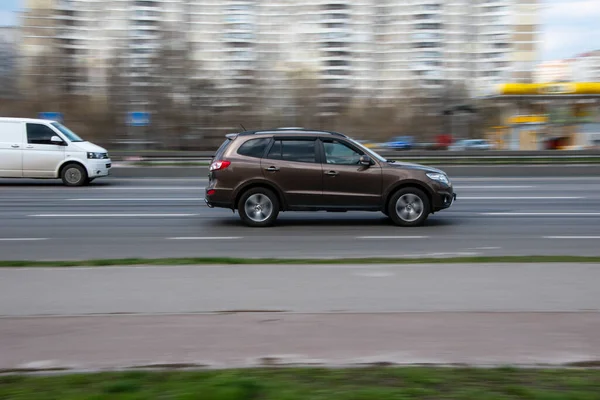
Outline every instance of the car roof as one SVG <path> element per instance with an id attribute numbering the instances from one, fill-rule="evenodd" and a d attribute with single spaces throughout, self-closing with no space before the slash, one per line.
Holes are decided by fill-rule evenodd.
<path id="1" fill-rule="evenodd" d="M 294 128 L 281 128 L 262 130 L 253 130 L 241 132 L 237 135 L 240 136 L 263 135 L 329 135 L 347 138 L 348 136 L 338 132 L 321 130 L 315 130 L 300 128 L 292 127 Z"/>
<path id="2" fill-rule="evenodd" d="M 55 122 L 57 121 L 45 119 L 24 118 L 12 117 L 0 117 L 0 122 L 19 122 L 40 123 L 44 123 Z"/>

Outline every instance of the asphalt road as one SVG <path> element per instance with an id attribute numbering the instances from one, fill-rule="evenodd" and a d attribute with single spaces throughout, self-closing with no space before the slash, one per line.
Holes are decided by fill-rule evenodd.
<path id="1" fill-rule="evenodd" d="M 600 177 L 546 178 L 454 178 L 458 199 L 452 208 L 431 216 L 424 227 L 410 229 L 394 227 L 381 213 L 282 213 L 276 227 L 265 229 L 250 229 L 242 225 L 238 216 L 227 210 L 206 208 L 202 200 L 206 180 L 199 179 L 138 179 L 108 178 L 83 188 L 68 188 L 55 181 L 0 180 L 0 260 L 62 260 L 99 258 L 164 257 L 370 257 L 378 256 L 397 257 L 417 256 L 432 257 L 495 255 L 599 255 L 600 231 Z"/>

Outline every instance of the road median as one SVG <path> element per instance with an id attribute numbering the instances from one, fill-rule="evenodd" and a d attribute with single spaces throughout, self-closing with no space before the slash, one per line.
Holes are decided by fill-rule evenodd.
<path id="1" fill-rule="evenodd" d="M 179 258 L 164 258 L 146 259 L 142 258 L 116 259 L 68 260 L 42 261 L 30 260 L 0 260 L 0 268 L 41 267 L 108 267 L 131 266 L 167 266 L 238 265 L 337 265 L 400 264 L 456 264 L 499 263 L 600 263 L 600 256 L 555 256 L 533 255 L 531 256 L 493 256 L 426 258 L 415 258 L 411 257 L 401 258 L 321 258 L 317 259 L 309 258 L 239 258 L 217 257 Z"/>

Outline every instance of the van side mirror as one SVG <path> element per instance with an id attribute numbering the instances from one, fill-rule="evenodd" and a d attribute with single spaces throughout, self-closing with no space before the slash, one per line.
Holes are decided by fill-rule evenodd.
<path id="1" fill-rule="evenodd" d="M 66 144 L 60 137 L 56 136 L 52 136 L 50 140 L 50 141 L 52 144 L 64 146 Z"/>
<path id="2" fill-rule="evenodd" d="M 370 166 L 372 165 L 372 161 L 370 157 L 366 155 L 361 155 L 359 161 L 360 165 L 365 166 Z"/>

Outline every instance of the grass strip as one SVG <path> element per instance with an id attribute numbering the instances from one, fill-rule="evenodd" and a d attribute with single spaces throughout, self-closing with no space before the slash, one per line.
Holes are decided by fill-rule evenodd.
<path id="1" fill-rule="evenodd" d="M 167 266 L 192 265 L 236 265 L 279 264 L 283 265 L 302 264 L 425 264 L 488 263 L 600 263 L 600 256 L 481 256 L 475 257 L 429 258 L 352 258 L 318 259 L 254 258 L 201 257 L 197 258 L 169 258 L 149 259 L 139 258 L 117 259 L 98 259 L 75 261 L 30 261 L 26 260 L 0 261 L 0 267 L 75 267 L 124 266 L 144 265 Z"/>
<path id="2" fill-rule="evenodd" d="M 34 376 L 12 375 L 0 376 L 0 399 L 25 400 L 49 399 L 72 400 L 93 399 L 98 400 L 161 399 L 190 400 L 195 399 L 216 400 L 357 400 L 432 399 L 487 400 L 528 399 L 551 400 L 568 399 L 595 400 L 600 392 L 600 370 L 523 370 L 507 368 L 487 369 L 410 367 L 401 368 L 369 367 L 352 369 L 332 369 L 310 368 L 234 370 L 191 372 L 181 371 L 159 372 L 134 371 L 115 373 L 79 374 L 52 376 Z"/>

